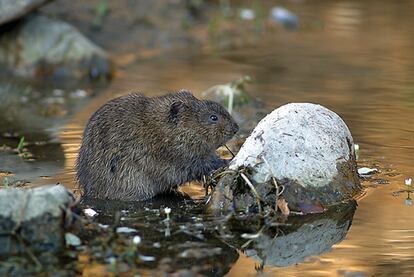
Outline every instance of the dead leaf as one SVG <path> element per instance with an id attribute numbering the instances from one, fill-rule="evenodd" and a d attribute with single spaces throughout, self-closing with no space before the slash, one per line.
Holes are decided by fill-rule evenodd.
<path id="1" fill-rule="evenodd" d="M 277 199 L 277 203 L 276 204 L 278 208 L 282 213 L 283 215 L 288 216 L 290 214 L 290 210 L 288 206 L 288 202 L 286 202 L 286 200 L 282 198 L 278 198 L 280 199 Z"/>

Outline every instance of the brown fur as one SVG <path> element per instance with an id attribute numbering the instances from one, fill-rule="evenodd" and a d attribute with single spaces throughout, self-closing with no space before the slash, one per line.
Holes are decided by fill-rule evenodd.
<path id="1" fill-rule="evenodd" d="M 183 183 L 198 179 L 225 164 L 217 157 L 215 150 L 222 145 L 236 133 L 238 129 L 237 125 L 225 109 L 217 103 L 205 100 L 199 100 L 186 90 L 180 92 L 152 98 L 139 94 L 131 94 L 111 100 L 93 114 L 86 126 L 77 162 L 77 177 L 85 196 L 104 199 L 137 200 L 144 200 L 172 189 Z M 210 119 L 210 115 L 217 115 L 218 121 L 214 122 Z"/>

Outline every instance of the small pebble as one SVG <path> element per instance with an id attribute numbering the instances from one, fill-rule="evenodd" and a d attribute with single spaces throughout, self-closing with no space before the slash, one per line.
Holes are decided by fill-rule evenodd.
<path id="1" fill-rule="evenodd" d="M 147 262 L 151 261 L 155 261 L 156 260 L 155 257 L 151 256 L 140 255 L 139 258 L 143 261 Z"/>
<path id="2" fill-rule="evenodd" d="M 93 217 L 97 215 L 98 213 L 94 210 L 90 208 L 86 208 L 88 209 L 84 209 L 84 211 L 83 211 L 85 215 L 90 216 L 88 217 Z"/>
<path id="3" fill-rule="evenodd" d="M 65 234 L 65 239 L 66 245 L 71 246 L 79 246 L 81 245 L 81 241 L 80 238 L 73 234 L 68 232 L 68 233 Z"/>
<path id="4" fill-rule="evenodd" d="M 128 227 L 117 227 L 116 232 L 119 233 L 136 233 L 137 231 L 138 230 Z"/>
<path id="5" fill-rule="evenodd" d="M 358 174 L 363 175 L 368 175 L 378 172 L 378 169 L 374 168 L 363 167 L 358 169 Z"/>
<path id="6" fill-rule="evenodd" d="M 104 229 L 107 229 L 109 226 L 110 225 L 102 224 L 99 223 L 98 226 Z"/>

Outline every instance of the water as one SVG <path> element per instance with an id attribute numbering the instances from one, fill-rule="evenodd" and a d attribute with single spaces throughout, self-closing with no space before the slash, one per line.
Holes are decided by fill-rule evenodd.
<path id="1" fill-rule="evenodd" d="M 366 193 L 359 201 L 351 226 L 344 240 L 334 245 L 330 251 L 320 255 L 307 257 L 303 262 L 285 267 L 264 266 L 263 271 L 273 276 L 414 276 L 414 207 L 405 199 L 409 196 L 405 192 L 394 197 L 393 192 L 404 188 L 404 178 L 414 177 L 414 53 L 414 18 L 412 14 L 414 2 L 406 1 L 306 1 L 294 2 L 283 2 L 299 16 L 301 25 L 298 32 L 279 31 L 270 33 L 244 47 L 226 50 L 205 49 L 201 52 L 179 53 L 173 57 L 140 61 L 120 69 L 110 86 L 95 96 L 64 123 L 57 126 L 56 133 L 64 154 L 64 165 L 56 163 L 61 169 L 47 178 L 37 178 L 33 184 L 61 182 L 71 188 L 75 188 L 73 165 L 75 161 L 84 125 L 91 114 L 100 106 L 111 98 L 134 91 L 155 95 L 168 91 L 184 88 L 190 89 L 197 94 L 211 86 L 231 81 L 243 75 L 251 75 L 255 81 L 249 88 L 250 92 L 264 101 L 270 110 L 288 102 L 310 102 L 319 103 L 338 113 L 348 125 L 356 143 L 360 144 L 359 166 L 377 167 L 382 171 L 372 179 L 364 182 Z M 239 251 L 239 257 L 226 276 L 254 276 L 257 272 L 258 261 Z M 195 197 L 200 197 L 203 191 L 196 186 L 185 188 Z"/>

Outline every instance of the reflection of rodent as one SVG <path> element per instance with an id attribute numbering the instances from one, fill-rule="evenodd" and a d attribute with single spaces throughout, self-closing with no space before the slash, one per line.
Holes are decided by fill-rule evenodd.
<path id="1" fill-rule="evenodd" d="M 204 175 L 224 165 L 224 161 L 216 155 L 215 150 L 222 145 L 236 133 L 238 129 L 237 125 L 225 109 L 218 103 L 205 100 L 198 100 L 188 91 L 182 91 L 163 96 L 150 98 L 140 94 L 132 94 L 111 100 L 93 114 L 86 126 L 77 163 L 77 175 L 80 185 L 83 190 L 84 196 L 103 199 L 142 200 L 150 198 L 157 194 L 171 190 L 179 185 L 192 180 L 198 180 Z"/>

